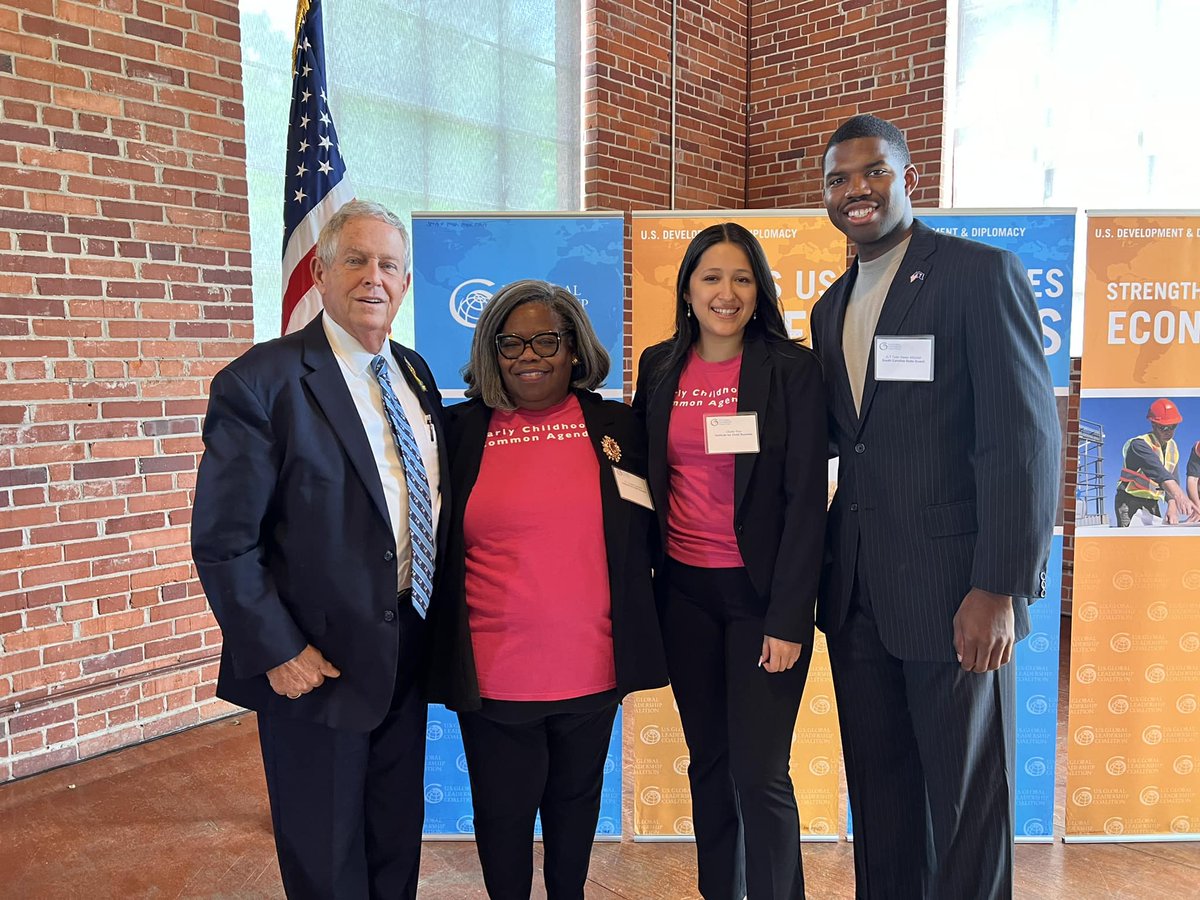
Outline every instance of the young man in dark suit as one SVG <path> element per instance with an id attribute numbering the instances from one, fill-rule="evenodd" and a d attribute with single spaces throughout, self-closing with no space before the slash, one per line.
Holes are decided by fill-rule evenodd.
<path id="1" fill-rule="evenodd" d="M 428 367 L 416 353 L 388 340 L 389 330 L 410 284 L 408 239 L 401 221 L 379 204 L 353 200 L 332 217 L 320 234 L 312 272 L 325 309 L 303 330 L 254 347 L 218 374 L 212 384 L 193 512 L 193 553 L 199 576 L 224 636 L 217 695 L 256 711 L 281 874 L 288 897 L 415 897 L 422 826 L 426 706 L 417 688 L 425 649 L 425 621 L 438 547 L 442 485 L 448 486 L 441 441 L 440 396 Z"/>
<path id="2" fill-rule="evenodd" d="M 855 116 L 833 133 L 824 155 L 824 200 L 830 219 L 857 247 L 857 259 L 813 309 L 813 334 L 829 386 L 831 435 L 839 457 L 839 484 L 830 515 L 817 622 L 828 635 L 854 824 L 857 897 L 1001 898 L 1012 895 L 1014 704 L 1013 646 L 1029 632 L 1028 603 L 1043 595 L 1059 482 L 1060 435 L 1037 309 L 1023 266 L 1012 253 L 936 233 L 914 218 L 910 198 L 919 178 L 901 132 L 873 116 Z"/>

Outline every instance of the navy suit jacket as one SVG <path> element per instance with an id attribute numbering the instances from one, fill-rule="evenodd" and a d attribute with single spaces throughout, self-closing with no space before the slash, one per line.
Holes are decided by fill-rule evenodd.
<path id="1" fill-rule="evenodd" d="M 807 645 L 812 644 L 828 490 L 825 393 L 820 362 L 811 350 L 793 343 L 748 337 L 744 343 L 739 377 L 737 411 L 757 413 L 760 453 L 735 456 L 733 528 L 746 571 L 759 598 L 766 635 Z M 665 374 L 658 371 L 670 350 L 668 342 L 649 347 L 641 356 L 634 407 L 645 419 L 649 442 L 649 482 L 658 517 L 662 548 L 666 547 L 670 485 L 667 448 L 673 402 L 683 367 L 682 361 Z"/>
<path id="2" fill-rule="evenodd" d="M 910 244 L 888 293 L 875 333 L 879 336 L 934 335 L 934 378 L 932 382 L 876 381 L 872 348 L 859 415 L 855 411 L 841 342 L 846 308 L 858 270 L 857 260 L 816 305 L 811 318 L 815 345 L 824 363 L 830 398 L 830 430 L 839 460 L 839 485 L 831 508 L 817 625 L 832 635 L 844 624 L 856 576 L 866 588 L 882 642 L 894 656 L 905 659 L 954 661 L 953 617 L 972 586 L 1014 597 L 1017 639 L 1029 633 L 1028 599 L 1045 596 L 1047 563 L 1060 487 L 1060 432 L 1037 307 L 1023 266 L 1015 255 L 983 244 L 940 234 L 915 220 Z"/>
<path id="3" fill-rule="evenodd" d="M 593 392 L 577 390 L 576 394 L 599 466 L 599 485 L 611 599 L 613 647 L 618 695 L 667 685 L 667 672 L 650 577 L 650 541 L 653 513 L 619 496 L 613 467 L 645 478 L 645 435 L 636 417 L 626 404 L 605 400 Z M 432 634 L 429 698 L 461 712 L 481 707 L 465 591 L 465 547 L 463 525 L 467 503 L 480 471 L 492 410 L 477 399 L 446 409 L 453 505 L 442 510 L 450 525 L 447 551 L 438 575 L 435 603 L 430 618 Z M 620 449 L 620 459 L 615 464 L 602 449 L 605 436 L 613 438 Z M 527 485 L 529 490 L 553 495 L 554 485 L 550 482 Z M 563 584 L 562 592 L 570 594 L 571 584 Z"/>
<path id="4" fill-rule="evenodd" d="M 223 645 L 217 695 L 241 706 L 338 728 L 367 732 L 382 721 L 391 703 L 398 666 L 396 546 L 376 463 L 348 387 L 319 317 L 299 332 L 254 347 L 214 376 L 204 428 L 205 454 L 199 467 L 192 521 L 192 549 L 200 579 L 223 634 Z M 342 674 L 295 701 L 279 696 L 270 688 L 266 671 L 294 657 L 311 642 Z M 413 350 L 391 343 L 400 371 L 435 425 L 439 449 L 444 447 L 440 396 L 426 363 Z M 444 452 L 439 452 L 444 509 L 449 482 Z M 444 547 L 446 516 L 441 517 L 437 546 Z"/>

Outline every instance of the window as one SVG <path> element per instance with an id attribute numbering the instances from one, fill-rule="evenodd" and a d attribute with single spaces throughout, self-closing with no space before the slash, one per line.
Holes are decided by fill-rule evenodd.
<path id="1" fill-rule="evenodd" d="M 339 0 L 322 4 L 330 101 L 348 175 L 357 196 L 378 200 L 404 217 L 416 210 L 571 210 L 580 208 L 580 4 L 573 0 Z M 282 210 L 295 6 L 290 0 L 240 0 L 254 291 L 255 337 L 261 341 L 277 336 L 280 328 Z M 400 339 L 412 341 L 412 300 L 403 306 L 395 328 Z"/>

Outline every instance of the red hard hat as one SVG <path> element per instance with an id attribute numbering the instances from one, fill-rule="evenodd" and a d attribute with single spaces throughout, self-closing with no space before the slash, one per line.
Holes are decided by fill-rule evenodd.
<path id="1" fill-rule="evenodd" d="M 1150 405 L 1147 417 L 1150 422 L 1159 425 L 1175 425 L 1181 423 L 1183 419 L 1175 403 L 1168 399 L 1164 398 L 1155 401 Z"/>

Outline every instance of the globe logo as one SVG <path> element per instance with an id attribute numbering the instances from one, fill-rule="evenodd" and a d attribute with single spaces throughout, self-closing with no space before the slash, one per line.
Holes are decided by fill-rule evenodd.
<path id="1" fill-rule="evenodd" d="M 1179 712 L 1185 714 L 1190 714 L 1196 712 L 1198 705 L 1197 697 L 1193 694 L 1183 694 L 1177 700 L 1176 707 Z"/>
<path id="2" fill-rule="evenodd" d="M 1136 583 L 1134 573 L 1130 570 L 1120 570 L 1113 575 L 1112 584 L 1115 589 L 1123 591 L 1133 588 Z"/>
<path id="3" fill-rule="evenodd" d="M 1050 638 L 1047 634 L 1038 632 L 1029 636 L 1028 641 L 1028 646 L 1031 651 L 1035 653 L 1044 653 L 1050 648 L 1051 644 Z"/>
<path id="4" fill-rule="evenodd" d="M 1045 696 L 1040 694 L 1032 696 L 1027 700 L 1026 705 L 1027 711 L 1033 715 L 1043 715 L 1049 711 L 1049 701 Z"/>
<path id="5" fill-rule="evenodd" d="M 818 816 L 811 819 L 808 824 L 808 830 L 811 835 L 828 835 L 831 831 L 831 825 L 828 819 Z"/>
<path id="6" fill-rule="evenodd" d="M 1143 789 L 1139 795 L 1139 799 L 1142 804 L 1148 806 L 1153 806 L 1158 804 L 1161 798 L 1161 794 L 1157 786 L 1151 785 Z"/>
<path id="7" fill-rule="evenodd" d="M 1077 729 L 1074 735 L 1075 743 L 1081 746 L 1087 746 L 1092 744 L 1095 739 L 1095 734 L 1093 729 L 1089 726 L 1084 726 Z"/>
<path id="8" fill-rule="evenodd" d="M 832 709 L 832 703 L 830 699 L 827 695 L 817 695 L 812 698 L 810 702 L 810 709 L 814 714 L 821 715 L 828 714 Z"/>
<path id="9" fill-rule="evenodd" d="M 687 773 L 690 762 L 690 757 L 687 755 L 683 755 L 676 757 L 673 763 L 673 770 L 676 774 L 683 775 Z"/>
<path id="10" fill-rule="evenodd" d="M 1144 743 L 1151 746 L 1156 745 L 1162 742 L 1164 736 L 1161 726 L 1155 725 L 1150 725 L 1143 729 L 1142 738 Z"/>
<path id="11" fill-rule="evenodd" d="M 1153 684 L 1157 684 L 1163 682 L 1166 677 L 1166 668 L 1161 664 L 1153 664 L 1145 670 L 1145 677 L 1146 681 Z"/>
<path id="12" fill-rule="evenodd" d="M 1185 652 L 1191 653 L 1200 650 L 1200 634 L 1192 631 L 1181 636 L 1179 640 L 1179 647 Z"/>
<path id="13" fill-rule="evenodd" d="M 1093 795 L 1089 787 L 1082 787 L 1073 792 L 1072 797 L 1072 801 L 1076 806 L 1083 807 L 1090 806 L 1093 801 Z"/>
<path id="14" fill-rule="evenodd" d="M 1192 590 L 1200 590 L 1200 570 L 1194 569 L 1186 572 L 1182 578 L 1182 584 L 1185 589 Z"/>
<path id="15" fill-rule="evenodd" d="M 1107 760 L 1105 768 L 1109 775 L 1118 776 L 1124 775 L 1127 771 L 1127 763 L 1125 757 L 1121 756 L 1113 756 Z"/>
<path id="16" fill-rule="evenodd" d="M 692 835 L 694 831 L 692 819 L 690 816 L 681 816 L 676 819 L 673 824 L 674 833 L 681 835 Z"/>
<path id="17" fill-rule="evenodd" d="M 1031 818 L 1026 820 L 1023 826 L 1024 834 L 1031 836 L 1041 836 L 1047 833 L 1045 824 L 1040 818 Z"/>
<path id="18" fill-rule="evenodd" d="M 465 815 L 456 820 L 456 829 L 458 833 L 470 834 L 474 833 L 473 815 Z"/>
<path id="19" fill-rule="evenodd" d="M 439 784 L 431 784 L 426 787 L 425 794 L 426 803 L 437 804 L 442 802 L 445 798 L 445 793 Z"/>
<path id="20" fill-rule="evenodd" d="M 456 759 L 456 767 L 459 772 L 467 773 L 468 769 L 465 753 L 458 755 Z"/>
<path id="21" fill-rule="evenodd" d="M 1194 770 L 1195 766 L 1193 758 L 1187 755 L 1183 755 L 1176 758 L 1173 763 L 1173 768 L 1176 773 L 1180 775 L 1190 775 Z"/>
<path id="22" fill-rule="evenodd" d="M 1040 757 L 1031 757 L 1025 764 L 1024 768 L 1026 773 L 1033 777 L 1040 777 L 1046 773 L 1047 767 L 1044 759 Z"/>
<path id="23" fill-rule="evenodd" d="M 1078 681 L 1082 684 L 1092 684 L 1096 679 L 1097 675 L 1097 671 L 1095 666 L 1091 664 L 1083 664 L 1077 671 L 1076 676 Z"/>
<path id="24" fill-rule="evenodd" d="M 1157 542 L 1151 546 L 1149 553 L 1150 558 L 1155 561 L 1162 562 L 1170 558 L 1170 545 L 1164 542 Z"/>
<path id="25" fill-rule="evenodd" d="M 1119 817 L 1112 817 L 1105 821 L 1103 828 L 1106 834 L 1113 835 L 1123 834 L 1125 829 L 1123 819 Z"/>
<path id="26" fill-rule="evenodd" d="M 605 775 L 610 774 L 615 770 L 616 764 L 611 756 L 606 756 L 603 768 L 603 772 Z"/>
<path id="27" fill-rule="evenodd" d="M 427 727 L 427 740 L 432 741 L 439 741 L 444 735 L 444 730 L 441 724 L 436 722 L 430 722 Z"/>
<path id="28" fill-rule="evenodd" d="M 1191 824 L 1188 816 L 1178 816 L 1171 821 L 1170 826 L 1172 833 L 1184 834 L 1191 831 Z"/>
<path id="29" fill-rule="evenodd" d="M 649 806 L 653 806 L 659 804 L 662 800 L 661 790 L 656 786 L 648 786 L 641 792 L 640 797 L 643 803 Z"/>
<path id="30" fill-rule="evenodd" d="M 469 279 L 459 284 L 452 292 L 449 301 L 449 310 L 455 321 L 467 328 L 475 328 L 481 313 L 494 294 L 488 289 L 495 286 L 495 282 L 485 279 Z"/>
<path id="31" fill-rule="evenodd" d="M 643 743 L 649 745 L 653 745 L 659 743 L 662 738 L 661 731 L 657 725 L 647 725 L 640 731 L 640 738 Z"/>
<path id="32" fill-rule="evenodd" d="M 1169 609 L 1167 603 L 1158 601 L 1150 604 L 1147 608 L 1147 615 L 1150 620 L 1157 622 L 1165 621 L 1169 614 Z"/>
<path id="33" fill-rule="evenodd" d="M 1099 616 L 1099 606 L 1093 603 L 1089 603 L 1081 606 L 1079 613 L 1080 620 L 1089 623 L 1095 621 Z"/>
<path id="34" fill-rule="evenodd" d="M 1100 558 L 1101 552 L 1100 548 L 1094 543 L 1089 543 L 1083 548 L 1082 558 L 1087 561 L 1092 562 L 1097 560 Z"/>
<path id="35" fill-rule="evenodd" d="M 1111 697 L 1108 703 L 1108 708 L 1111 713 L 1118 715 L 1122 715 L 1129 711 L 1131 705 L 1128 696 L 1123 694 L 1116 694 Z"/>
<path id="36" fill-rule="evenodd" d="M 832 768 L 830 761 L 827 757 L 814 757 L 809 764 L 809 768 L 811 773 L 816 776 L 823 776 L 829 774 Z"/>
<path id="37" fill-rule="evenodd" d="M 614 821 L 608 817 L 603 817 L 598 820 L 596 831 L 597 834 L 606 835 L 611 835 L 616 833 L 616 829 Z"/>
<path id="38" fill-rule="evenodd" d="M 1119 653 L 1127 652 L 1131 649 L 1133 644 L 1131 635 L 1127 633 L 1122 632 L 1113 635 L 1110 640 L 1110 646 L 1113 651 Z"/>

